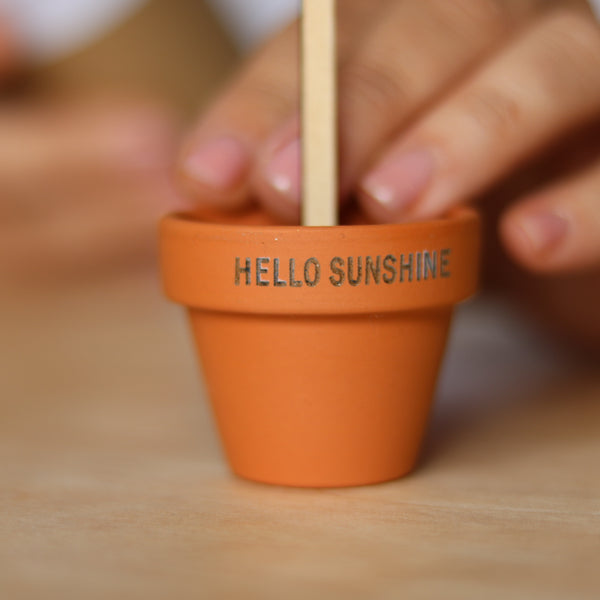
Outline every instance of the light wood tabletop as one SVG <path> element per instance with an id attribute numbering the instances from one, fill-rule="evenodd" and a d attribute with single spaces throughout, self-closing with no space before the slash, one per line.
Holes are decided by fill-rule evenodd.
<path id="1" fill-rule="evenodd" d="M 0 303 L 0 599 L 182 598 L 233 599 L 342 599 L 450 598 L 597 599 L 600 595 L 600 373 L 542 349 L 527 333 L 516 339 L 499 307 L 483 308 L 475 305 L 462 311 L 452 343 L 425 452 L 419 470 L 404 480 L 373 487 L 325 491 L 282 489 L 244 482 L 230 475 L 219 450 L 201 387 L 183 314 L 162 300 L 153 273 L 57 286 L 56 290 L 3 291 Z"/>

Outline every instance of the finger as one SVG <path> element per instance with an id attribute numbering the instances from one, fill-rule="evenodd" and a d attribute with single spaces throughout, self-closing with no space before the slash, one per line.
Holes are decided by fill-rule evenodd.
<path id="1" fill-rule="evenodd" d="M 583 12 L 570 11 L 553 14 L 536 25 L 529 34 L 520 38 L 506 51 L 484 67 L 446 101 L 417 123 L 411 131 L 392 146 L 362 182 L 361 203 L 373 217 L 384 221 L 438 216 L 452 206 L 478 194 L 566 132 L 597 114 L 600 103 L 600 27 Z"/>
<path id="2" fill-rule="evenodd" d="M 239 206 L 247 201 L 247 181 L 254 163 L 254 149 L 268 131 L 291 113 L 295 105 L 298 87 L 297 74 L 292 67 L 297 61 L 297 26 L 293 25 L 263 49 L 215 102 L 196 127 L 184 148 L 179 163 L 179 175 L 184 187 L 197 201 L 207 204 L 216 204 L 225 208 Z"/>
<path id="3" fill-rule="evenodd" d="M 506 214 L 501 223 L 501 235 L 505 245 L 515 260 L 529 269 L 544 273 L 551 273 L 600 268 L 600 161 L 594 167 L 534 197 L 519 203 Z M 600 288 L 597 296 L 600 301 Z"/>
<path id="4" fill-rule="evenodd" d="M 519 2 L 498 2 L 491 0 L 429 0 L 425 2 L 391 2 L 383 8 L 375 24 L 342 66 L 340 78 L 340 120 L 341 186 L 343 195 L 348 195 L 374 156 L 391 135 L 414 118 L 415 114 L 455 82 L 457 78 L 475 65 L 512 33 L 515 25 L 524 21 L 539 10 L 539 3 L 527 0 Z M 258 182 L 259 196 L 272 207 L 279 206 L 283 216 L 290 213 L 289 204 L 294 205 L 297 213 L 300 200 L 298 127 L 287 124 L 270 139 L 263 151 Z"/>
<path id="5" fill-rule="evenodd" d="M 179 165 L 180 178 L 185 188 L 198 202 L 223 207 L 239 207 L 248 201 L 248 185 L 250 176 L 256 164 L 257 149 L 269 134 L 298 109 L 299 81 L 298 63 L 299 47 L 298 23 L 294 23 L 265 46 L 232 83 L 217 99 L 200 120 L 183 150 Z M 354 33 L 385 0 L 358 0 L 346 4 L 340 14 L 340 29 L 342 33 L 338 41 L 340 55 L 344 56 L 348 49 L 354 42 Z"/>
<path id="6" fill-rule="evenodd" d="M 167 211 L 182 208 L 184 204 L 171 188 L 168 175 L 176 128 L 168 115 L 160 108 L 130 100 L 104 100 L 75 105 L 71 103 L 40 107 L 1 108 L 0 113 L 0 267 L 0 277 L 53 277 L 62 270 L 83 273 L 105 267 L 120 266 L 129 261 L 152 257 L 157 219 Z"/>
<path id="7" fill-rule="evenodd" d="M 150 177 L 156 173 L 164 176 L 170 168 L 175 136 L 175 127 L 169 116 L 156 107 L 130 102 L 103 101 L 76 105 L 70 104 L 39 107 L 3 108 L 0 114 L 0 227 L 13 227 L 22 222 L 29 225 L 35 221 L 42 221 L 50 214 L 61 214 L 65 218 L 85 204 L 91 192 L 86 192 L 83 184 L 80 194 L 68 193 L 81 182 L 95 181 L 100 177 L 115 181 L 124 179 Z M 173 202 L 171 195 L 166 197 L 162 211 L 183 207 L 181 201 Z"/>
<path id="8" fill-rule="evenodd" d="M 125 168 L 163 166 L 170 161 L 176 135 L 176 125 L 168 112 L 150 103 L 116 100 L 91 100 L 79 103 L 72 102 L 38 105 L 7 106 L 0 108 L 0 174 L 7 175 L 18 169 L 24 174 L 29 170 L 37 171 L 48 164 L 51 168 L 75 166 L 80 169 L 104 164 L 119 165 Z"/>

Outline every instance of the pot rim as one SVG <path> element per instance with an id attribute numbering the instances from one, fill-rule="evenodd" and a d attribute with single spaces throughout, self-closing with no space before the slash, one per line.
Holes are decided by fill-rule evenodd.
<path id="1" fill-rule="evenodd" d="M 399 223 L 360 223 L 342 224 L 334 226 L 316 226 L 288 225 L 276 223 L 271 217 L 262 211 L 246 210 L 228 213 L 211 211 L 197 213 L 189 211 L 181 211 L 169 214 L 162 218 L 161 224 L 167 222 L 174 228 L 180 228 L 182 233 L 191 232 L 197 233 L 200 229 L 204 234 L 217 233 L 217 231 L 226 232 L 232 235 L 244 233 L 255 233 L 279 231 L 286 233 L 293 232 L 301 236 L 305 232 L 317 232 L 329 235 L 336 233 L 358 233 L 376 231 L 383 233 L 387 230 L 396 232 L 400 228 L 406 231 L 429 231 L 433 228 L 444 228 L 454 226 L 457 222 L 472 221 L 479 221 L 478 213 L 474 208 L 466 206 L 453 207 L 445 216 L 432 219 Z"/>
<path id="2" fill-rule="evenodd" d="M 163 218 L 160 227 L 160 252 L 164 285 L 167 295 L 177 302 L 196 309 L 238 313 L 308 315 L 386 313 L 448 307 L 467 298 L 476 291 L 479 267 L 480 220 L 474 209 L 460 206 L 445 217 L 429 221 L 394 224 L 344 225 L 333 227 L 311 227 L 275 225 L 253 214 L 249 223 L 234 224 L 231 217 L 220 223 L 206 222 L 189 213 L 177 213 Z"/>

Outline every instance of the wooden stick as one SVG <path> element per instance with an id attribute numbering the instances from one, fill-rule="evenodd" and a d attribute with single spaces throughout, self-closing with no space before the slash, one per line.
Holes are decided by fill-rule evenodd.
<path id="1" fill-rule="evenodd" d="M 303 0 L 302 49 L 302 113 L 303 161 L 303 191 L 302 220 L 304 226 L 333 226 L 338 224 L 338 154 L 337 131 L 337 80 L 335 0 Z"/>

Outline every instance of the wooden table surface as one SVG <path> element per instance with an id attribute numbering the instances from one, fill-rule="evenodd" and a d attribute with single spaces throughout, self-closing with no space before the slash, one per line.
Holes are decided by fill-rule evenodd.
<path id="1" fill-rule="evenodd" d="M 453 598 L 594 599 L 600 598 L 600 374 L 540 350 L 528 337 L 517 342 L 503 321 L 490 328 L 483 309 L 467 308 L 459 319 L 422 464 L 412 476 L 394 483 L 366 488 L 326 491 L 278 489 L 232 478 L 224 464 L 201 391 L 185 321 L 179 309 L 163 302 L 151 274 L 62 286 L 60 291 L 3 292 L 0 306 L 0 599 L 78 599 L 113 598 L 342 599 Z"/>

